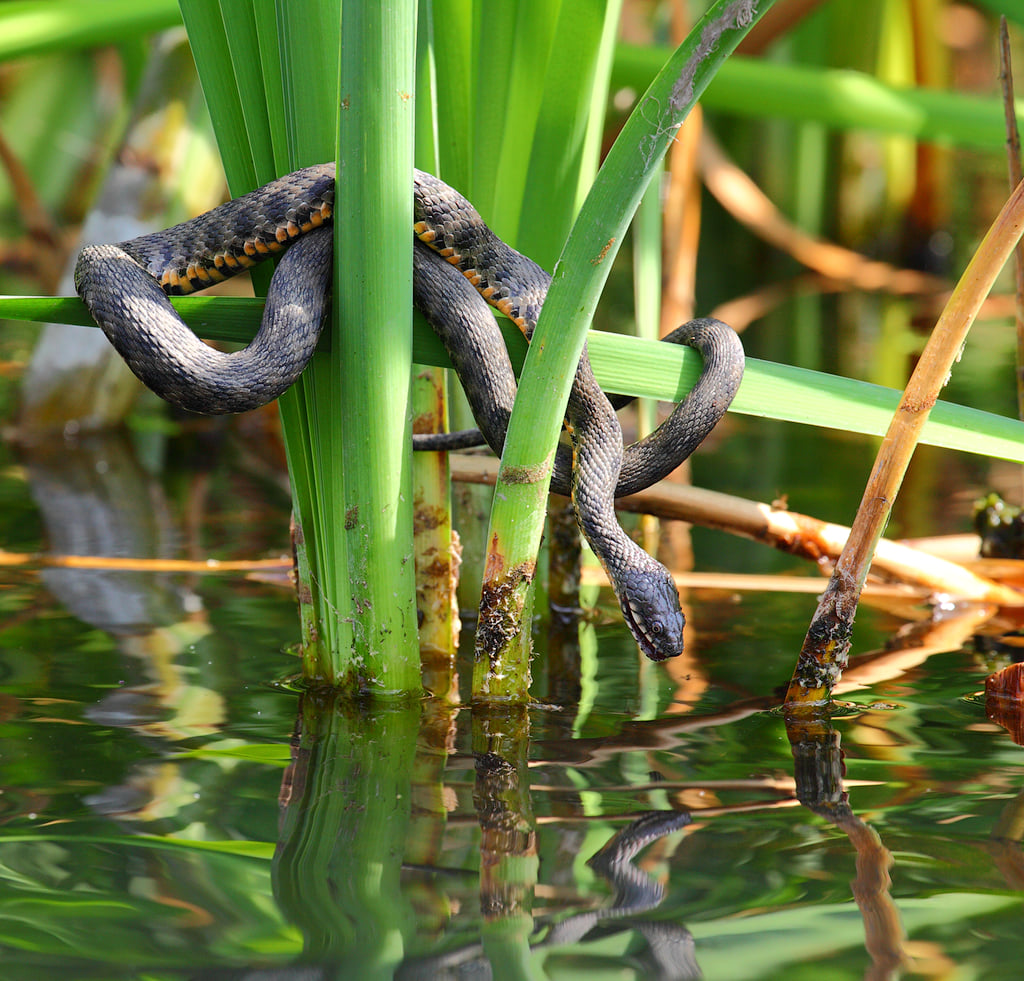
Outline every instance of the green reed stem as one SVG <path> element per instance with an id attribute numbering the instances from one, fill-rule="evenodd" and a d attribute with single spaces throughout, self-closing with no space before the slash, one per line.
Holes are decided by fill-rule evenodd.
<path id="1" fill-rule="evenodd" d="M 508 39 L 519 69 L 498 90 L 507 92 L 509 111 L 521 124 L 505 130 L 502 141 L 493 148 L 494 172 L 475 171 L 471 192 L 484 202 L 484 216 L 508 241 L 547 268 L 551 268 L 578 212 L 579 188 L 590 183 L 597 168 L 598 143 L 595 137 L 600 127 L 621 4 L 616 0 L 601 4 L 568 0 L 561 4 L 533 4 L 530 19 L 517 19 Z M 519 625 L 529 621 L 527 587 L 533 576 L 533 558 L 508 567 L 489 532 L 481 609 L 491 611 L 479 632 L 474 677 L 474 697 L 520 698 L 529 686 L 529 638 Z M 545 493 L 542 489 L 522 520 L 543 522 Z M 504 651 L 498 660 L 491 660 L 497 632 L 503 638 L 496 643 Z M 536 26 L 543 12 L 544 27 Z"/>
<path id="2" fill-rule="evenodd" d="M 724 60 L 771 0 L 718 0 L 667 63 L 628 120 L 604 162 L 556 265 L 550 290 L 526 360 L 504 450 L 488 536 L 487 576 L 482 601 L 474 691 L 479 697 L 525 699 L 529 681 L 528 661 L 521 622 L 516 630 L 510 619 L 522 615 L 527 591 L 534 575 L 553 458 L 564 412 L 589 323 L 626 228 L 676 129 Z M 486 628 L 491 622 L 501 625 L 490 633 Z"/>
<path id="3" fill-rule="evenodd" d="M 409 394 L 412 353 L 412 199 L 409 182 L 413 163 L 414 77 L 417 3 L 413 0 L 384 4 L 346 0 L 342 7 L 343 56 L 341 60 L 336 207 L 334 376 L 340 390 L 336 410 L 341 420 L 346 497 L 343 519 L 349 555 L 348 575 L 357 613 L 353 653 L 367 684 L 384 691 L 420 690 L 412 535 L 412 503 L 409 496 L 411 453 Z"/>
<path id="4" fill-rule="evenodd" d="M 316 357 L 302 379 L 280 402 L 296 516 L 305 678 L 336 686 L 390 692 L 420 690 L 411 553 L 411 506 L 402 494 L 409 469 L 408 395 L 411 354 L 411 199 L 414 1 L 382 7 L 369 2 L 317 0 L 255 4 L 248 0 L 221 0 L 219 7 L 183 0 L 183 7 L 234 195 L 300 166 L 340 157 L 337 207 L 335 316 L 328 354 Z M 380 290 L 381 265 L 370 262 L 372 255 L 391 257 L 389 289 Z M 345 59 L 340 58 L 341 34 L 345 35 Z"/>
<path id="5" fill-rule="evenodd" d="M 308 680 L 339 686 L 359 686 L 359 678 L 351 676 L 349 661 L 353 647 L 354 603 L 347 576 L 348 558 L 341 517 L 345 504 L 345 475 L 335 437 L 338 395 L 332 373 L 332 354 L 315 357 L 298 383 L 279 400 L 293 493 L 303 650 L 303 676 Z M 283 172 L 332 159 L 336 152 L 335 135 L 327 121 L 336 119 L 341 0 L 309 0 L 300 4 L 277 0 L 275 17 L 259 33 L 259 59 L 267 85 L 267 107 L 271 120 L 275 169 Z M 334 349 L 334 328 L 327 330 Z"/>

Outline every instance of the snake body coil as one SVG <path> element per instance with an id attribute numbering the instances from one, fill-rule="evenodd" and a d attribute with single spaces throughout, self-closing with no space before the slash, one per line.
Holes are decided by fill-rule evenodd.
<path id="1" fill-rule="evenodd" d="M 191 411 L 210 414 L 246 411 L 275 399 L 293 383 L 313 354 L 321 331 L 330 284 L 333 242 L 334 165 L 326 164 L 297 171 L 179 226 L 117 244 L 83 248 L 75 272 L 76 289 L 107 337 L 143 382 L 165 399 Z M 705 437 L 728 407 L 742 374 L 743 354 L 733 331 L 716 321 L 693 321 L 669 338 L 700 349 L 706 365 L 697 385 L 656 433 L 624 450 L 615 411 L 595 381 L 585 351 L 578 367 L 566 414 L 573 450 L 560 449 L 551 489 L 571 495 L 580 527 L 607 571 L 626 620 L 643 651 L 657 661 L 682 652 L 683 618 L 676 589 L 668 572 L 624 534 L 614 515 L 614 498 L 646 487 L 676 467 Z M 516 384 L 500 334 L 483 300 L 510 317 L 530 338 L 551 280 L 539 266 L 498 240 L 463 196 L 429 174 L 414 172 L 414 300 L 447 347 L 486 439 L 500 453 Z M 207 346 L 182 322 L 166 297 L 205 288 L 274 255 L 283 253 L 271 283 L 259 333 L 245 349 L 226 355 Z"/>

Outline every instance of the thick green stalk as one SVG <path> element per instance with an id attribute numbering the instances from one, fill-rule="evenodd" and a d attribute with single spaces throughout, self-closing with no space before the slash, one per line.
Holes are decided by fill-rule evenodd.
<path id="1" fill-rule="evenodd" d="M 553 458 L 565 408 L 592 314 L 627 225 L 674 132 L 722 62 L 772 0 L 759 2 L 718 0 L 666 64 L 622 130 L 605 161 L 562 252 L 526 361 L 508 433 L 492 510 L 473 691 L 481 697 L 526 698 L 529 674 L 521 620 L 526 594 L 534 575 Z"/>
<path id="2" fill-rule="evenodd" d="M 304 377 L 280 402 L 295 503 L 306 678 L 348 688 L 400 691 L 419 690 L 411 553 L 411 510 L 401 495 L 408 472 L 408 382 L 411 357 L 411 273 L 400 274 L 386 293 L 378 288 L 380 269 L 341 257 L 365 256 L 369 240 L 394 260 L 393 269 L 410 270 L 412 79 L 415 3 L 380 10 L 378 4 L 346 3 L 343 25 L 340 0 L 254 4 L 249 0 L 222 0 L 219 9 L 185 0 L 183 9 L 204 80 L 233 193 L 239 193 L 290 169 L 334 158 L 337 134 L 323 121 L 338 118 L 342 144 L 338 207 L 336 262 L 342 274 L 335 293 L 335 323 L 328 356 L 315 358 Z M 346 95 L 339 100 L 339 61 Z M 342 30 L 346 37 L 345 60 L 339 56 Z"/>
<path id="3" fill-rule="evenodd" d="M 295 539 L 303 646 L 303 675 L 307 680 L 359 687 L 360 679 L 348 663 L 353 647 L 354 604 L 348 581 L 346 542 L 340 517 L 345 505 L 345 476 L 340 453 L 335 444 L 338 396 L 333 383 L 332 354 L 315 357 L 299 382 L 279 400 L 292 485 L 296 528 Z M 277 0 L 275 17 L 260 25 L 259 58 L 267 84 L 267 109 L 270 119 L 275 170 L 283 172 L 332 159 L 336 151 L 335 132 L 322 121 L 335 119 L 337 112 L 341 0 L 308 0 L 300 4 Z"/>
<path id="4" fill-rule="evenodd" d="M 413 161 L 415 0 L 384 4 L 346 0 L 342 8 L 343 52 L 341 63 L 336 204 L 334 377 L 341 393 L 336 409 L 341 421 L 346 498 L 343 519 L 349 558 L 348 575 L 356 613 L 353 655 L 367 683 L 383 691 L 414 691 L 420 686 L 412 549 L 412 511 L 408 493 L 411 458 L 409 394 L 412 347 L 411 227 L 413 222 L 410 177 Z"/>

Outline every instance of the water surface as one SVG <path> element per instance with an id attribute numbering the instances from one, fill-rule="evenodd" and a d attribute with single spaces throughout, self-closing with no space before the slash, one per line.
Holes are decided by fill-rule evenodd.
<path id="1" fill-rule="evenodd" d="M 985 715 L 985 673 L 1010 657 L 951 616 L 942 635 L 867 606 L 859 616 L 849 682 L 830 731 L 789 732 L 776 707 L 814 605 L 814 596 L 691 589 L 687 655 L 665 666 L 644 663 L 605 593 L 593 614 L 569 632 L 579 667 L 551 675 L 545 624 L 537 635 L 537 703 L 526 713 L 484 713 L 430 699 L 405 707 L 367 706 L 299 692 L 283 682 L 296 671 L 297 618 L 289 590 L 243 577 L 10 567 L 0 577 L 0 937 L 5 978 L 689 978 L 875 978 L 911 974 L 1016 977 L 1024 879 L 1021 748 Z M 287 552 L 287 510 L 280 492 L 247 478 L 170 467 L 157 479 L 131 442 L 75 440 L 47 454 L 6 455 L 0 474 L 4 549 L 137 556 L 261 556 Z M 856 483 L 797 484 L 790 468 L 750 467 L 748 454 L 766 451 L 772 431 L 735 427 L 696 467 L 713 467 L 719 485 L 746 482 L 753 497 L 795 488 L 819 514 L 849 506 Z M 793 571 L 796 560 L 715 533 L 697 532 L 698 566 L 703 569 Z M 200 479 L 227 482 L 234 508 L 208 498 L 198 525 L 192 512 Z M 847 441 L 835 457 L 862 469 L 872 447 Z M 791 436 L 785 454 L 806 464 Z"/>

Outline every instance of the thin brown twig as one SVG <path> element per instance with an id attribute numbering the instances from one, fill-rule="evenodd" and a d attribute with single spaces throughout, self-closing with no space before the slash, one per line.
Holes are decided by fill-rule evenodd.
<path id="1" fill-rule="evenodd" d="M 0 567 L 58 568 L 92 570 L 109 570 L 163 573 L 177 573 L 210 574 L 244 572 L 290 571 L 292 567 L 291 558 L 253 560 L 219 560 L 215 559 L 185 560 L 135 557 L 119 557 L 64 555 L 49 555 L 38 553 L 14 553 L 0 550 Z"/>
<path id="2" fill-rule="evenodd" d="M 1016 117 L 1011 55 L 1007 22 L 1005 16 L 1001 16 L 999 33 L 1000 51 L 1000 74 L 1007 139 L 1007 160 L 1010 191 L 1022 181 L 1020 134 Z M 1024 419 L 1024 249 L 1019 242 L 1014 253 L 1015 289 L 1016 302 L 1015 311 L 1016 333 L 1016 382 L 1019 419 Z"/>
<path id="3" fill-rule="evenodd" d="M 888 263 L 869 259 L 857 252 L 834 244 L 803 232 L 787 219 L 748 175 L 730 159 L 706 129 L 701 138 L 699 162 L 705 185 L 709 191 L 730 214 L 764 240 L 788 254 L 808 268 L 834 281 L 848 283 L 861 289 L 899 294 L 930 294 L 948 289 L 948 284 L 939 278 L 914 270 L 898 268 Z"/>

